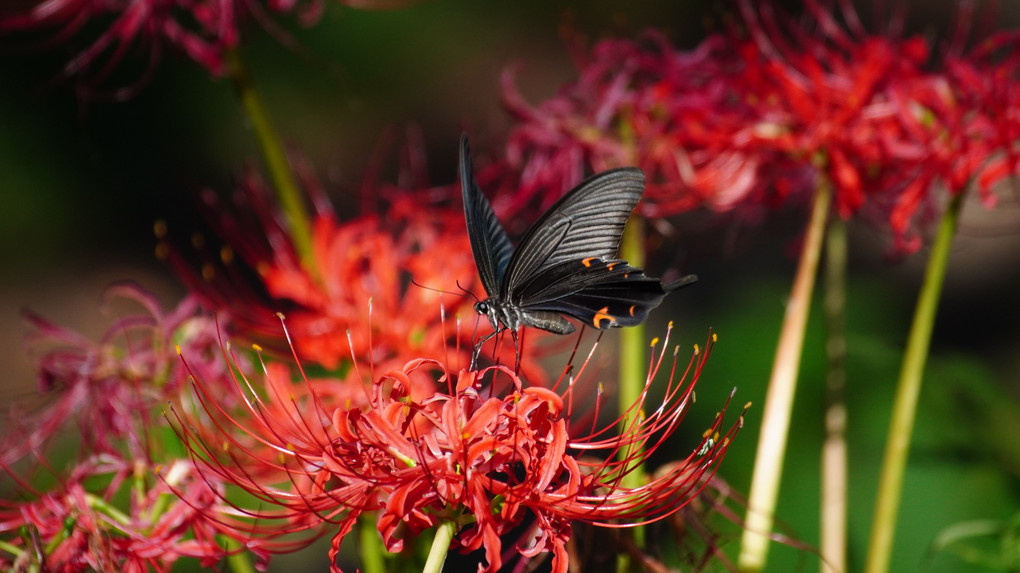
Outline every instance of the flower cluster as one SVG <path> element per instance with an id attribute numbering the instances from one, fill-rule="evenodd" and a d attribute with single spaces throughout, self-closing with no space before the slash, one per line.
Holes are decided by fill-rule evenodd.
<path id="1" fill-rule="evenodd" d="M 40 392 L 55 396 L 48 405 L 36 412 L 14 410 L 11 414 L 12 423 L 3 436 L 0 458 L 5 466 L 42 447 L 68 423 L 77 422 L 86 450 L 107 453 L 125 445 L 132 456 L 142 457 L 148 446 L 145 433 L 153 407 L 162 406 L 168 398 L 176 397 L 187 384 L 187 375 L 177 359 L 176 347 L 184 348 L 193 359 L 192 367 L 210 379 L 220 379 L 225 368 L 220 359 L 213 321 L 199 312 L 196 299 L 188 297 L 170 312 L 164 311 L 155 296 L 128 282 L 108 288 L 104 302 L 111 307 L 126 304 L 140 305 L 145 311 L 116 319 L 102 339 L 96 342 L 27 311 L 24 316 L 31 329 L 26 339 L 29 355 L 35 359 Z"/>
<path id="2" fill-rule="evenodd" d="M 676 429 L 693 400 L 694 386 L 711 349 L 712 342 L 702 351 L 696 349 L 685 372 L 677 373 L 675 359 L 663 402 L 646 416 L 641 402 L 627 414 L 635 421 L 618 436 L 611 425 L 585 430 L 571 406 L 588 362 L 562 394 L 547 388 L 527 385 L 507 367 L 452 373 L 439 361 L 418 359 L 359 387 L 367 400 L 352 403 L 348 386 L 304 378 L 296 383 L 266 367 L 260 384 L 236 368 L 233 379 L 248 404 L 241 414 L 223 408 L 218 397 L 199 384 L 200 408 L 189 406 L 177 415 L 176 429 L 212 480 L 237 484 L 259 501 L 260 508 L 237 509 L 253 519 L 244 532 L 272 537 L 326 523 L 335 528 L 331 556 L 335 569 L 340 543 L 364 514 L 373 514 L 388 551 L 401 551 L 406 539 L 448 521 L 458 530 L 453 545 L 465 551 L 484 549 L 486 571 L 497 571 L 508 557 L 502 549 L 503 538 L 523 526 L 526 532 L 516 543 L 524 558 L 551 551 L 554 571 L 567 571 L 566 545 L 572 520 L 614 527 L 631 526 L 661 519 L 680 509 L 706 486 L 739 424 L 720 437 L 724 408 L 697 447 L 682 461 L 640 488 L 627 488 L 620 482 Z M 431 375 L 443 389 L 423 398 L 413 397 L 413 377 Z M 664 348 L 649 374 L 649 385 L 663 361 Z M 214 424 L 195 422 L 203 413 L 218 421 Z"/>
<path id="3" fill-rule="evenodd" d="M 846 219 L 861 212 L 889 228 L 901 252 L 918 248 L 917 229 L 938 185 L 956 193 L 976 180 L 986 204 L 993 204 L 992 186 L 1017 171 L 1015 140 L 1020 73 L 1017 35 L 1000 32 L 968 51 L 955 42 L 935 62 L 927 39 L 865 32 L 847 3 L 841 3 L 845 24 L 814 0 L 804 3 L 811 18 L 796 20 L 776 14 L 774 6 L 740 2 L 743 29 L 712 35 L 691 51 L 675 50 L 658 34 L 650 31 L 637 41 L 607 40 L 596 45 L 581 66 L 578 80 L 535 107 L 519 96 L 510 71 L 504 77 L 505 103 L 518 123 L 508 138 L 507 161 L 521 169 L 524 189 L 557 188 L 583 171 L 622 165 L 639 165 L 650 179 L 644 209 L 647 214 L 667 215 L 701 206 L 722 210 L 754 210 L 805 198 L 818 184 L 832 184 L 838 213 Z M 962 3 L 959 26 L 967 28 L 972 3 Z"/>
<path id="4" fill-rule="evenodd" d="M 32 329 L 28 337 L 30 354 L 36 359 L 41 391 L 53 399 L 34 413 L 15 409 L 2 440 L 3 483 L 18 494 L 0 502 L 0 565 L 6 570 L 84 570 L 167 571 L 181 557 L 199 558 L 208 567 L 244 546 L 264 557 L 276 542 L 252 539 L 230 526 L 232 509 L 221 501 L 226 485 L 203 478 L 189 460 L 175 457 L 171 434 L 160 426 L 159 410 L 191 388 L 187 378 L 195 372 L 214 382 L 224 379 L 225 367 L 212 319 L 199 313 L 197 302 L 189 297 L 171 311 L 164 311 L 154 296 L 131 284 L 111 286 L 105 300 L 112 306 L 128 303 L 141 305 L 145 312 L 118 318 L 98 343 L 34 315 L 26 316 Z M 74 424 L 77 430 L 79 455 L 64 468 L 52 460 L 53 442 Z M 192 357 L 190 374 L 178 359 L 178 349 Z M 221 544 L 227 538 L 235 540 L 232 549 Z M 229 405 L 231 398 L 223 390 L 223 403 Z"/>
<path id="5" fill-rule="evenodd" d="M 215 484 L 204 477 L 189 460 L 176 460 L 165 468 L 151 466 L 147 461 L 112 454 L 92 454 L 76 464 L 69 475 L 44 491 L 37 490 L 28 479 L 17 479 L 22 501 L 0 500 L 0 532 L 5 544 L 0 556 L 0 566 L 9 571 L 53 570 L 58 571 L 123 571 L 127 572 L 168 571 L 179 558 L 195 558 L 205 567 L 214 567 L 224 556 L 244 548 L 267 560 L 270 552 L 283 549 L 281 544 L 272 540 L 252 539 L 231 525 L 231 508 L 222 501 L 225 484 Z M 125 511 L 119 499 L 126 495 L 132 500 Z M 16 555 L 15 559 L 7 559 L 6 554 Z"/>

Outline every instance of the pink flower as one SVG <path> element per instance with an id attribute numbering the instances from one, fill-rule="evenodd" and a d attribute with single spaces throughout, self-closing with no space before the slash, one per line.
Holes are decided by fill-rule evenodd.
<path id="1" fill-rule="evenodd" d="M 52 323 L 32 313 L 25 312 L 25 319 L 33 329 L 25 338 L 29 353 L 36 361 L 40 392 L 55 395 L 49 404 L 35 412 L 26 412 L 17 406 L 10 417 L 13 423 L 7 430 L 0 445 L 0 464 L 7 466 L 32 451 L 38 450 L 67 425 L 77 423 L 86 450 L 98 453 L 114 451 L 123 442 L 132 456 L 145 457 L 148 428 L 154 408 L 160 407 L 187 387 L 187 375 L 176 356 L 178 345 L 192 356 L 192 370 L 212 380 L 221 378 L 223 365 L 219 357 L 215 325 L 209 317 L 199 314 L 196 300 L 188 298 L 170 312 L 164 311 L 153 295 L 132 284 L 125 283 L 110 287 L 106 294 L 107 305 L 127 302 L 141 306 L 144 312 L 118 318 L 100 341 L 93 342 L 70 330 Z"/>
<path id="2" fill-rule="evenodd" d="M 199 383 L 202 408 L 215 423 L 202 422 L 199 411 L 178 414 L 177 430 L 213 480 L 237 484 L 261 502 L 259 509 L 239 509 L 254 521 L 246 531 L 270 536 L 331 524 L 335 531 L 330 558 L 335 570 L 340 543 L 365 513 L 378 514 L 376 526 L 390 552 L 400 551 L 407 539 L 442 522 L 453 522 L 458 530 L 453 546 L 464 551 L 484 549 L 485 561 L 478 569 L 496 572 L 504 562 L 502 538 L 523 524 L 527 533 L 517 547 L 524 559 L 552 552 L 554 572 L 566 572 L 570 522 L 579 520 L 607 527 L 623 527 L 654 521 L 672 514 L 697 495 L 715 470 L 739 425 L 720 438 L 722 411 L 700 445 L 670 471 L 635 490 L 621 485 L 621 477 L 641 465 L 677 427 L 693 400 L 693 388 L 711 348 L 711 341 L 703 352 L 696 350 L 684 372 L 677 373 L 675 360 L 663 402 L 649 412 L 642 400 L 627 412 L 634 424 L 618 436 L 612 424 L 597 429 L 594 422 L 576 438 L 570 428 L 582 427 L 574 409 L 587 361 L 561 391 L 529 386 L 505 366 L 452 374 L 440 360 L 415 359 L 374 379 L 365 389 L 366 402 L 352 406 L 350 398 L 303 376 L 297 385 L 266 368 L 262 385 L 237 371 L 235 382 L 249 405 L 241 413 L 230 413 Z M 421 398 L 413 396 L 414 377 L 431 376 L 442 390 Z M 649 372 L 649 385 L 663 359 L 662 353 Z"/>
<path id="3" fill-rule="evenodd" d="M 212 567 L 232 551 L 223 546 L 223 538 L 230 538 L 265 559 L 274 547 L 273 542 L 251 538 L 230 525 L 233 521 L 231 508 L 223 502 L 225 487 L 203 477 L 189 460 L 176 460 L 163 467 L 154 467 L 144 460 L 107 453 L 87 456 L 73 467 L 67 477 L 58 477 L 58 483 L 41 492 L 32 484 L 40 482 L 37 472 L 30 478 L 20 476 L 7 467 L 7 477 L 17 482 L 19 497 L 0 500 L 0 538 L 5 542 L 0 554 L 0 565 L 6 570 L 35 570 L 68 572 L 121 571 L 126 573 L 167 572 L 182 557 L 198 559 L 204 567 Z"/>

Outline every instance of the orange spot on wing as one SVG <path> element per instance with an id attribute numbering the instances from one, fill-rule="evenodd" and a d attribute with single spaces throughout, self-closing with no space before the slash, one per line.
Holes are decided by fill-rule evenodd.
<path id="1" fill-rule="evenodd" d="M 608 264 L 607 265 L 607 269 L 611 271 L 618 263 L 619 262 L 612 262 Z"/>
<path id="2" fill-rule="evenodd" d="M 609 321 L 611 325 L 616 324 L 616 319 L 612 315 L 608 314 L 608 305 L 596 312 L 593 318 L 593 325 L 597 328 L 601 329 L 602 328 L 600 324 L 601 321 L 605 320 Z"/>
<path id="3" fill-rule="evenodd" d="M 597 257 L 587 257 L 589 258 L 585 258 L 581 261 L 583 265 L 587 267 L 591 267 L 591 261 L 596 260 L 597 260 Z"/>
<path id="4" fill-rule="evenodd" d="M 629 313 L 632 318 L 635 314 L 635 305 L 631 305 L 629 308 Z"/>

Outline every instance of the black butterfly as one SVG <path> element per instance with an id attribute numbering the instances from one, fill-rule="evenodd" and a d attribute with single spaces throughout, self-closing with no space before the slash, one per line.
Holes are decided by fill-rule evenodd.
<path id="1" fill-rule="evenodd" d="M 575 332 L 575 326 L 564 317 L 569 316 L 597 329 L 637 325 L 645 320 L 650 310 L 658 306 L 667 293 L 698 280 L 693 274 L 665 285 L 658 279 L 646 276 L 642 270 L 616 258 L 625 224 L 644 192 L 644 174 L 638 168 L 619 168 L 597 174 L 585 180 L 557 201 L 525 234 L 516 250 L 474 179 L 466 136 L 462 136 L 460 151 L 461 180 L 467 228 L 478 271 L 488 298 L 473 305 L 477 313 L 488 317 L 496 335 L 507 328 L 514 334 L 524 325 L 563 335 Z"/>

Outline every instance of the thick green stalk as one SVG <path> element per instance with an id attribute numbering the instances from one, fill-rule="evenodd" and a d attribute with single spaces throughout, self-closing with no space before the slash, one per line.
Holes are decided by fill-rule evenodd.
<path id="1" fill-rule="evenodd" d="M 363 514 L 358 522 L 360 529 L 359 548 L 359 554 L 361 558 L 362 572 L 367 573 L 384 573 L 387 569 L 383 557 L 385 550 L 381 538 L 376 529 L 376 514 Z"/>
<path id="2" fill-rule="evenodd" d="M 953 198 L 942 218 L 932 249 L 917 304 L 900 373 L 879 483 L 879 487 L 873 519 L 865 573 L 885 573 L 889 569 L 897 515 L 917 404 L 940 296 L 945 276 L 951 244 L 958 224 L 964 193 L 960 193 Z"/>
<path id="3" fill-rule="evenodd" d="M 846 571 L 847 515 L 847 453 L 846 434 L 847 412 L 845 401 L 845 378 L 846 336 L 845 332 L 847 244 L 846 223 L 838 217 L 834 217 L 829 224 L 826 238 L 824 311 L 826 320 L 826 352 L 828 360 L 826 387 L 825 439 L 822 451 L 822 482 L 820 519 L 821 543 L 821 572 L 826 573 L 842 573 Z"/>
<path id="4" fill-rule="evenodd" d="M 618 401 L 621 418 L 620 432 L 625 432 L 641 420 L 634 417 L 644 415 L 640 408 L 631 415 L 624 414 L 630 407 L 639 401 L 644 390 L 647 372 L 645 330 L 644 323 L 636 326 L 621 329 L 620 334 Z M 631 216 L 627 223 L 620 247 L 620 258 L 625 260 L 633 267 L 644 268 L 645 255 L 643 247 L 644 238 L 644 219 L 635 214 Z M 644 467 L 639 465 L 622 479 L 622 486 L 632 488 L 638 488 L 645 485 Z M 620 533 L 631 535 L 635 544 L 640 548 L 644 545 L 644 528 L 636 527 Z M 617 566 L 620 572 L 630 570 L 632 565 L 628 556 L 621 551 Z M 640 452 L 630 449 L 619 452 L 621 458 L 630 459 L 640 456 Z"/>
<path id="5" fill-rule="evenodd" d="M 641 398 L 645 385 L 647 372 L 645 331 L 644 324 L 620 330 L 619 408 L 621 416 Z M 633 267 L 643 268 L 645 256 L 643 249 L 644 233 L 644 221 L 640 216 L 634 215 L 628 220 L 620 248 L 620 257 Z M 639 487 L 645 484 L 641 467 L 624 477 L 623 485 L 627 487 Z M 635 421 L 631 416 L 622 421 L 620 431 L 626 431 Z M 631 457 L 637 452 L 627 451 L 621 454 Z"/>
<path id="6" fill-rule="evenodd" d="M 226 549 L 233 552 L 226 559 L 230 570 L 234 573 L 255 573 L 255 568 L 252 563 L 250 554 L 246 551 L 242 551 L 241 543 L 231 538 L 224 537 L 220 537 Z"/>
<path id="7" fill-rule="evenodd" d="M 822 181 L 818 187 L 792 289 L 787 305 L 765 403 L 748 504 L 748 509 L 738 562 L 738 570 L 744 572 L 756 572 L 763 569 L 766 562 L 783 465 L 798 372 L 809 311 L 832 194 L 829 181 Z"/>
<path id="8" fill-rule="evenodd" d="M 228 74 L 234 85 L 242 107 L 249 120 L 258 140 L 266 166 L 288 225 L 291 240 L 307 269 L 314 270 L 314 262 L 312 248 L 310 220 L 301 188 L 288 160 L 283 146 L 263 101 L 236 50 L 227 53 L 227 64 Z"/>
<path id="9" fill-rule="evenodd" d="M 425 565 L 423 569 L 423 573 L 441 573 L 450 544 L 456 531 L 456 524 L 452 521 L 443 521 L 437 527 L 435 536 Z"/>

